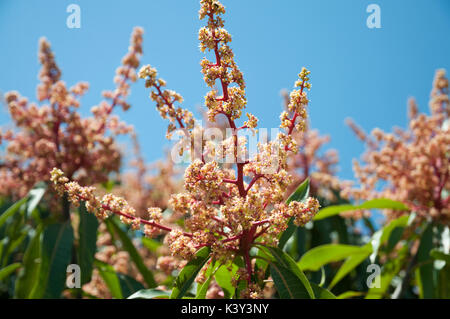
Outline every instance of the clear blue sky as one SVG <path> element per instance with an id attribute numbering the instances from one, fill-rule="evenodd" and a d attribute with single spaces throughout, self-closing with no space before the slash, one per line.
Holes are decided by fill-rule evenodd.
<path id="1" fill-rule="evenodd" d="M 332 136 L 331 147 L 338 149 L 340 156 L 341 177 L 352 178 L 351 159 L 359 156 L 364 149 L 343 122 L 346 117 L 352 117 L 367 130 L 377 127 L 390 130 L 394 125 L 404 126 L 406 122 L 406 102 L 408 97 L 415 96 L 422 111 L 428 111 L 428 99 L 434 72 L 438 67 L 450 70 L 450 1 L 446 0 L 370 0 L 327 0 L 279 0 L 222 0 L 227 9 L 226 27 L 233 37 L 232 47 L 247 82 L 248 110 L 258 116 L 262 127 L 278 127 L 281 107 L 280 89 L 291 88 L 301 67 L 305 66 L 312 71 L 312 84 L 310 114 L 312 127 Z M 87 114 L 90 108 L 101 100 L 101 90 L 113 88 L 114 71 L 128 47 L 129 35 L 134 26 L 142 26 L 145 30 L 143 63 L 155 66 L 171 88 L 182 94 L 185 99 L 184 106 L 196 110 L 202 103 L 207 89 L 202 79 L 199 62 L 203 55 L 198 49 L 197 30 L 204 24 L 198 20 L 199 0 L 129 0 L 125 1 L 85 0 L 81 1 L 49 0 L 31 1 L 19 0 L 0 0 L 0 92 L 16 89 L 34 101 L 39 67 L 36 52 L 39 37 L 45 36 L 50 40 L 63 74 L 63 79 L 69 86 L 80 80 L 90 81 L 91 89 L 83 101 L 83 113 Z M 146 160 L 152 161 L 163 157 L 163 147 L 168 144 L 164 137 L 167 123 L 160 119 L 141 81 L 133 86 L 130 100 L 134 107 L 122 116 L 129 123 L 134 124 L 139 135 Z M 81 6 L 81 29 L 67 29 L 66 24 L 66 8 L 71 2 Z M 381 29 L 367 29 L 366 24 L 366 7 L 373 2 L 381 7 Z M 5 108 L 0 111 L 0 126 L 10 122 Z"/>

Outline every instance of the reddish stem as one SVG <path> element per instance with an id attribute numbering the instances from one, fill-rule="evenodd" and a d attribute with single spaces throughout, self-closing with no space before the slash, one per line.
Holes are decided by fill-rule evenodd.
<path id="1" fill-rule="evenodd" d="M 112 112 L 115 106 L 118 104 L 119 100 L 119 99 L 122 95 L 121 91 L 119 90 L 118 90 L 115 95 L 109 109 L 107 110 L 107 114 L 105 115 L 109 116 Z M 117 86 L 119 87 L 123 85 L 129 78 L 129 76 L 128 75 L 131 68 L 129 65 L 126 70 L 125 74 L 121 80 L 120 84 Z M 96 132 L 98 134 L 102 132 L 105 127 L 106 123 L 106 117 L 104 122 L 103 120 L 103 122 L 101 126 L 100 126 Z"/>
<path id="2" fill-rule="evenodd" d="M 266 226 L 257 233 L 255 235 L 253 239 L 253 241 L 255 240 L 262 235 L 268 230 L 270 226 Z"/>
<path id="3" fill-rule="evenodd" d="M 170 102 L 163 94 L 161 90 L 161 86 L 155 84 L 154 86 L 157 90 L 158 91 L 158 95 L 165 101 L 167 106 L 172 109 L 174 109 L 173 104 L 173 102 Z M 180 115 L 176 114 L 176 119 L 181 128 L 185 128 L 184 123 L 183 125 L 182 119 L 178 116 Z"/>
<path id="4" fill-rule="evenodd" d="M 132 220 L 137 220 L 142 224 L 149 225 L 160 229 L 169 232 L 173 230 L 172 228 L 159 224 L 155 222 L 139 218 L 120 211 L 117 211 L 113 209 L 108 205 L 105 204 L 101 204 L 101 208 L 108 211 L 112 212 L 114 214 L 125 217 L 126 218 Z M 88 201 L 88 198 L 78 194 L 74 195 L 79 199 L 84 201 Z M 189 237 L 193 237 L 193 234 L 189 233 L 183 232 L 183 235 Z M 67 185 L 65 188 L 68 189 Z"/>

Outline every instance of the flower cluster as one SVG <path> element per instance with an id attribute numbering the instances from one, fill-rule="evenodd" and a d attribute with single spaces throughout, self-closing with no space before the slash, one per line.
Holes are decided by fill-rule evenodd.
<path id="1" fill-rule="evenodd" d="M 357 200 L 383 197 L 401 201 L 408 205 L 422 219 L 431 219 L 446 224 L 450 224 L 450 208 L 448 192 L 450 188 L 450 134 L 448 122 L 449 107 L 448 86 L 448 81 L 443 70 L 436 71 L 430 103 L 431 115 L 419 114 L 417 106 L 413 99 L 409 101 L 409 126 L 408 131 L 396 128 L 394 133 L 386 133 L 377 128 L 373 130 L 371 136 L 368 136 L 350 120 L 349 123 L 356 133 L 367 145 L 368 149 L 363 158 L 363 165 L 356 161 L 354 163 L 354 170 L 360 186 L 356 188 L 347 187 L 343 191 L 343 195 L 352 197 Z M 405 212 L 389 211 L 387 216 L 392 219 Z"/>
<path id="2" fill-rule="evenodd" d="M 294 131 L 292 135 L 293 139 L 299 148 L 297 153 L 291 153 L 288 159 L 288 164 L 289 172 L 293 178 L 293 182 L 289 188 L 288 194 L 295 190 L 295 187 L 307 178 L 310 177 L 310 193 L 331 200 L 336 199 L 333 191 L 339 189 L 339 180 L 335 175 L 337 171 L 337 165 L 339 160 L 337 151 L 331 148 L 322 154 L 321 148 L 330 141 L 330 137 L 320 135 L 319 131 L 310 129 L 308 124 L 303 131 Z M 288 110 L 290 99 L 289 94 L 284 89 L 281 93 L 284 99 L 285 108 Z M 288 112 L 286 118 L 290 118 Z"/>
<path id="3" fill-rule="evenodd" d="M 151 99 L 156 102 L 157 109 L 160 113 L 161 117 L 165 119 L 168 118 L 171 122 L 168 127 L 167 132 L 167 138 L 170 138 L 172 134 L 177 128 L 176 124 L 178 123 L 179 127 L 187 132 L 193 128 L 195 124 L 193 114 L 189 111 L 180 107 L 176 107 L 174 103 L 182 103 L 183 99 L 181 95 L 172 90 L 164 89 L 166 82 L 162 79 L 157 77 L 157 70 L 148 65 L 146 65 L 139 70 L 139 77 L 146 80 L 144 86 L 153 88 L 153 89 L 150 95 Z"/>
<path id="4" fill-rule="evenodd" d="M 280 235 L 287 227 L 288 221 L 292 218 L 297 225 L 305 225 L 319 209 L 319 202 L 312 197 L 302 202 L 293 201 L 288 204 L 284 203 L 285 193 L 292 180 L 287 170 L 287 159 L 289 154 L 297 152 L 297 147 L 292 136 L 293 132 L 305 130 L 307 115 L 306 108 L 308 101 L 306 90 L 310 89 L 309 72 L 303 68 L 290 96 L 288 107 L 289 114 L 283 114 L 280 128 L 285 131 L 279 134 L 276 139 L 258 144 L 258 152 L 247 157 L 245 137 L 238 134 L 240 130 L 257 128 L 257 117 L 248 113 L 248 120 L 240 127 L 236 123 L 247 103 L 243 77 L 234 60 L 234 56 L 229 44 L 231 37 L 223 27 L 224 6 L 216 0 L 201 0 L 200 19 L 207 19 L 207 26 L 199 31 L 200 49 L 211 51 L 215 58 L 214 62 L 204 59 L 201 64 L 205 82 L 212 89 L 206 94 L 205 101 L 209 120 L 214 122 L 216 116 L 220 114 L 225 117 L 232 136 L 221 143 L 220 156 L 227 154 L 232 160 L 232 167 L 220 165 L 216 157 L 208 162 L 211 150 L 208 146 L 201 150 L 201 156 L 195 158 L 187 168 L 184 177 L 184 192 L 171 196 L 170 203 L 173 212 L 185 217 L 184 228 L 163 226 L 159 208 L 151 208 L 148 219 L 137 218 L 135 211 L 124 199 L 111 195 L 106 195 L 101 198 L 96 197 L 92 188 L 82 187 L 75 182 L 69 182 L 60 169 L 52 169 L 52 180 L 59 193 L 66 192 L 71 202 L 86 201 L 87 210 L 104 219 L 110 212 L 119 215 L 122 221 L 137 229 L 141 223 L 147 236 L 154 236 L 163 231 L 168 232 L 165 241 L 173 255 L 187 259 L 192 258 L 198 249 L 206 246 L 210 247 L 213 258 L 224 263 L 231 262 L 237 255 L 242 256 L 246 267 L 237 272 L 248 284 L 243 296 L 256 298 L 262 295 L 261 289 L 251 282 L 259 274 L 254 272 L 250 250 L 256 242 L 275 245 Z M 140 77 L 146 80 L 146 86 L 152 88 L 151 99 L 155 102 L 162 117 L 170 119 L 169 134 L 175 130 L 176 123 L 188 136 L 203 129 L 196 126 L 191 113 L 180 108 L 175 108 L 174 103 L 183 101 L 176 92 L 163 89 L 165 82 L 157 77 L 157 70 L 149 66 L 144 66 L 139 73 Z M 216 82 L 220 83 L 222 95 L 214 87 Z"/>
<path id="5" fill-rule="evenodd" d="M 106 181 L 109 173 L 118 171 L 120 165 L 121 155 L 115 141 L 115 135 L 129 133 L 133 129 L 111 114 L 115 106 L 120 106 L 125 110 L 130 107 L 126 100 L 131 82 L 137 79 L 136 71 L 142 51 L 142 28 L 135 28 L 132 34 L 129 50 L 123 59 L 122 64 L 116 71 L 115 82 L 117 88 L 113 91 L 107 91 L 103 93 L 105 100 L 92 108 L 93 117 L 83 118 L 78 111 L 80 100 L 88 88 L 88 83 L 80 82 L 69 89 L 61 79 L 61 72 L 57 65 L 49 43 L 44 39 L 40 39 L 39 52 L 39 60 L 42 66 L 39 76 L 40 82 L 37 88 L 37 99 L 43 104 L 31 103 L 16 92 L 8 92 L 5 97 L 12 119 L 18 130 L 14 132 L 10 130 L 0 134 L 0 143 L 6 143 L 5 152 L 0 161 L 0 194 L 16 197 L 23 196 L 36 182 L 49 179 L 49 172 L 54 167 L 61 167 L 69 178 L 74 178 L 85 185 Z"/>

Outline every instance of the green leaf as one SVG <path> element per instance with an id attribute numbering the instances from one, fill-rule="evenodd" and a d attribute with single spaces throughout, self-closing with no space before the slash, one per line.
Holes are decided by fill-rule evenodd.
<path id="1" fill-rule="evenodd" d="M 198 286 L 198 290 L 195 299 L 205 299 L 206 297 L 207 292 L 210 285 L 211 281 L 213 277 L 211 275 L 204 283 Z"/>
<path id="2" fill-rule="evenodd" d="M 316 300 L 317 299 L 337 299 L 337 297 L 327 289 L 324 288 L 314 283 L 311 283 L 311 286 L 314 292 Z"/>
<path id="3" fill-rule="evenodd" d="M 130 296 L 136 292 L 144 289 L 144 286 L 133 278 L 129 276 L 122 274 L 118 273 L 117 276 L 118 276 L 120 285 L 122 292 L 123 297 L 126 298 Z"/>
<path id="4" fill-rule="evenodd" d="M 0 216 L 0 227 L 2 227 L 9 218 L 13 216 L 18 212 L 19 212 L 21 207 L 27 202 L 28 198 L 28 196 L 26 196 L 12 205 L 1 215 Z"/>
<path id="5" fill-rule="evenodd" d="M 391 234 L 396 228 L 401 227 L 405 227 L 411 223 L 413 217 L 407 216 L 409 215 L 404 215 L 392 221 L 387 225 L 372 235 L 371 243 L 372 247 L 372 253 L 370 257 L 372 263 L 374 263 L 379 249 L 389 238 Z"/>
<path id="6" fill-rule="evenodd" d="M 13 263 L 1 269 L 0 270 L 0 282 L 9 276 L 20 267 L 21 267 L 22 264 L 20 263 Z"/>
<path id="7" fill-rule="evenodd" d="M 100 274 L 100 275 L 107 286 L 113 298 L 119 299 L 123 299 L 122 289 L 121 284 L 119 278 L 117 274 L 112 266 L 101 261 L 96 259 L 94 262 L 94 264 L 97 268 Z"/>
<path id="8" fill-rule="evenodd" d="M 359 247 L 361 251 L 356 251 L 355 253 L 348 256 L 348 257 L 336 274 L 329 286 L 330 290 L 333 287 L 342 279 L 366 259 L 370 256 L 371 263 L 374 263 L 380 247 L 389 239 L 392 232 L 399 227 L 404 227 L 410 224 L 413 218 L 413 215 L 409 216 L 405 215 L 391 221 L 387 226 L 386 226 L 372 235 L 372 237 L 369 243 L 361 247 Z"/>
<path id="9" fill-rule="evenodd" d="M 60 298 L 65 285 L 67 271 L 67 267 L 71 261 L 73 241 L 74 237 L 72 228 L 69 222 L 53 224 L 44 229 L 42 247 L 42 261 L 39 278 L 39 282 L 32 294 L 32 298 Z"/>
<path id="10" fill-rule="evenodd" d="M 269 265 L 269 263 L 265 260 L 263 259 L 265 255 L 264 256 L 264 252 L 260 249 L 258 249 L 256 255 L 256 257 L 263 257 L 261 258 L 256 258 L 256 266 L 260 269 L 265 271 Z"/>
<path id="11" fill-rule="evenodd" d="M 3 256 L 3 267 L 7 265 L 9 258 L 9 257 L 15 250 L 15 249 L 23 243 L 27 236 L 27 232 L 26 231 L 22 231 L 22 233 L 16 238 L 12 241 L 11 241 L 7 247 L 6 251 Z"/>
<path id="12" fill-rule="evenodd" d="M 36 184 L 36 186 L 31 189 L 27 195 L 9 207 L 5 212 L 0 215 L 0 227 L 2 227 L 7 220 L 18 212 L 19 212 L 23 205 L 26 204 L 26 211 L 29 216 L 39 203 L 45 193 L 47 186 L 45 183 L 41 182 L 41 183 Z"/>
<path id="13" fill-rule="evenodd" d="M 23 259 L 23 264 L 24 266 L 18 277 L 15 287 L 15 298 L 24 299 L 28 299 L 34 289 L 39 282 L 39 276 L 41 264 L 41 254 L 42 238 L 43 226 L 41 223 L 37 228 L 28 245 L 25 251 Z"/>
<path id="14" fill-rule="evenodd" d="M 165 291 L 158 289 L 145 289 L 136 292 L 127 298 L 128 299 L 167 299 L 170 295 L 170 291 Z"/>
<path id="15" fill-rule="evenodd" d="M 189 289 L 198 273 L 210 257 L 210 247 L 203 247 L 198 251 L 193 259 L 189 262 L 184 267 L 176 279 L 174 287 L 170 296 L 170 299 L 181 299 Z"/>
<path id="16" fill-rule="evenodd" d="M 438 296 L 437 297 L 441 299 L 449 299 L 450 297 L 450 264 L 448 263 L 439 271 L 437 280 L 438 278 L 437 292 Z"/>
<path id="17" fill-rule="evenodd" d="M 197 285 L 197 290 L 196 299 L 205 299 L 206 297 L 207 291 L 212 280 L 214 276 L 214 274 L 220 264 L 219 264 L 215 262 L 211 262 L 207 270 L 206 271 L 205 275 L 207 279 L 202 285 Z"/>
<path id="18" fill-rule="evenodd" d="M 306 178 L 298 187 L 288 198 L 286 201 L 286 205 L 293 201 L 301 202 L 302 201 L 306 200 L 309 195 L 310 187 L 309 178 Z"/>
<path id="19" fill-rule="evenodd" d="M 438 249 L 434 249 L 430 252 L 430 256 L 435 260 L 434 265 L 436 270 L 439 270 L 437 276 L 437 298 L 444 299 L 450 299 L 450 235 L 450 230 L 448 226 L 445 226 L 440 233 L 439 240 L 442 247 Z M 440 268 L 435 266 L 440 265 Z"/>
<path id="20" fill-rule="evenodd" d="M 317 271 L 323 266 L 331 262 L 334 262 L 342 260 L 352 255 L 357 254 L 364 252 L 368 250 L 368 248 L 363 246 L 363 247 L 347 245 L 335 244 L 327 244 L 320 246 L 316 247 L 310 250 L 305 253 L 297 264 L 302 270 L 306 270 Z"/>
<path id="21" fill-rule="evenodd" d="M 292 201 L 296 201 L 300 202 L 305 200 L 307 199 L 309 195 L 310 188 L 309 177 L 298 186 L 298 187 L 289 197 L 286 201 L 286 204 L 288 204 Z M 282 249 L 285 245 L 294 232 L 297 227 L 293 222 L 292 218 L 291 218 L 288 223 L 288 227 L 287 228 L 282 234 L 279 240 L 279 242 L 278 247 Z"/>
<path id="22" fill-rule="evenodd" d="M 307 278 L 292 258 L 280 249 L 275 247 L 266 247 L 263 248 L 268 251 L 273 258 L 270 264 L 270 270 L 279 294 L 281 298 L 294 298 L 296 299 L 301 298 L 314 299 L 314 292 Z"/>
<path id="23" fill-rule="evenodd" d="M 79 206 L 78 211 L 80 220 L 78 230 L 78 236 L 79 238 L 77 255 L 81 273 L 81 285 L 82 285 L 90 281 L 91 279 L 96 250 L 97 232 L 99 224 L 97 218 L 92 214 L 86 211 L 85 203 L 84 202 Z"/>
<path id="24" fill-rule="evenodd" d="M 365 293 L 362 292 L 354 291 L 347 291 L 341 294 L 336 297 L 338 299 L 347 299 L 355 297 L 361 296 Z"/>
<path id="25" fill-rule="evenodd" d="M 283 299 L 311 299 L 311 297 L 306 290 L 304 286 L 297 276 L 293 272 L 277 263 L 270 263 L 270 272 L 273 279 L 279 295 Z"/>
<path id="26" fill-rule="evenodd" d="M 239 268 L 234 264 L 232 264 L 232 268 L 230 272 L 226 266 L 223 265 L 217 269 L 214 275 L 214 277 L 217 283 L 222 289 L 224 293 L 224 297 L 227 299 L 232 297 L 235 293 L 235 289 L 236 289 L 232 284 L 232 279 L 233 277 L 236 273 Z"/>
<path id="27" fill-rule="evenodd" d="M 363 248 L 360 252 L 349 256 L 342 265 L 339 269 L 332 281 L 328 287 L 330 289 L 331 289 L 343 278 L 360 264 L 367 258 L 368 258 L 371 252 L 370 245 L 365 245 L 367 246 L 360 247 Z"/>
<path id="28" fill-rule="evenodd" d="M 382 198 L 383 199 L 376 199 L 368 201 L 360 205 L 348 205 L 350 204 L 328 206 L 322 209 L 314 216 L 313 220 L 320 220 L 332 216 L 336 215 L 342 212 L 346 212 L 350 211 L 366 209 L 389 209 L 405 211 L 409 211 L 409 208 L 407 206 L 400 202 Z"/>
<path id="29" fill-rule="evenodd" d="M 105 221 L 111 226 L 114 231 L 119 237 L 124 249 L 129 253 L 130 257 L 143 277 L 145 282 L 149 288 L 153 288 L 157 286 L 155 280 L 151 271 L 149 271 L 147 267 L 143 261 L 141 256 L 132 242 L 128 236 L 127 233 L 122 230 L 114 218 L 109 218 Z"/>
<path id="30" fill-rule="evenodd" d="M 436 286 L 434 275 L 434 270 L 433 263 L 429 262 L 431 259 L 430 253 L 433 247 L 433 232 L 432 225 L 428 225 L 421 237 L 421 238 L 417 254 L 417 264 L 424 264 L 416 270 L 416 277 L 418 278 L 419 288 L 419 294 L 421 298 L 429 299 L 434 298 L 434 293 Z"/>
<path id="31" fill-rule="evenodd" d="M 404 245 L 398 252 L 396 258 L 391 259 L 383 265 L 380 275 L 375 278 L 375 282 L 379 279 L 380 284 L 379 287 L 373 286 L 375 287 L 370 288 L 365 298 L 368 299 L 378 299 L 382 298 L 387 294 L 390 284 L 392 280 L 399 272 L 403 267 L 406 261 L 409 250 L 408 245 Z"/>
<path id="32" fill-rule="evenodd" d="M 392 232 L 387 242 L 387 247 L 386 245 L 387 252 L 388 252 L 392 251 L 402 238 L 402 237 L 404 233 L 405 227 L 396 227 Z"/>
<path id="33" fill-rule="evenodd" d="M 0 260 L 2 260 L 4 248 L 6 244 L 7 245 L 9 241 L 9 238 L 6 237 L 1 240 L 0 241 Z"/>

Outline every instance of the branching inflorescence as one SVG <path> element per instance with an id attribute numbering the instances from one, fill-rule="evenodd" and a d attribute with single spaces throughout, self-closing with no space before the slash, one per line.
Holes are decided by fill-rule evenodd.
<path id="1" fill-rule="evenodd" d="M 343 190 L 343 195 L 351 197 L 357 200 L 379 198 L 385 197 L 404 202 L 419 216 L 419 220 L 430 219 L 448 225 L 450 221 L 450 200 L 448 194 L 450 187 L 450 137 L 448 117 L 450 113 L 450 106 L 448 92 L 448 81 L 443 70 L 438 70 L 434 79 L 430 102 L 431 115 L 419 114 L 417 106 L 414 100 L 409 100 L 409 130 L 402 130 L 396 127 L 395 134 L 383 132 L 379 129 L 374 129 L 370 137 L 349 119 L 348 123 L 358 137 L 367 144 L 368 151 L 363 155 L 364 166 L 354 160 L 354 171 L 360 185 L 358 189 L 349 187 Z M 394 218 L 406 212 L 388 211 L 388 218 Z"/>
<path id="2" fill-rule="evenodd" d="M 340 188 L 339 184 L 339 180 L 336 176 L 337 170 L 337 165 L 339 161 L 337 149 L 330 149 L 322 153 L 322 147 L 330 141 L 330 137 L 326 135 L 320 135 L 319 131 L 306 125 L 304 130 L 300 130 L 294 131 L 292 135 L 298 146 L 299 150 L 295 153 L 291 153 L 288 159 L 288 165 L 289 171 L 292 175 L 294 182 L 290 185 L 288 194 L 295 190 L 295 187 L 307 178 L 310 178 L 310 193 L 315 196 L 319 196 L 325 199 L 334 200 L 335 196 L 334 192 Z M 281 93 L 284 101 L 284 107 L 289 110 L 290 97 L 287 91 L 283 90 Z"/>
<path id="3" fill-rule="evenodd" d="M 116 90 L 102 92 L 105 100 L 92 108 L 93 117 L 83 118 L 79 113 L 80 99 L 88 89 L 88 83 L 81 82 L 68 89 L 61 79 L 61 72 L 56 63 L 49 43 L 44 39 L 40 39 L 39 52 L 39 60 L 42 66 L 39 76 L 40 82 L 37 89 L 37 99 L 44 104 L 28 103 L 27 99 L 14 92 L 6 93 L 6 99 L 10 113 L 16 127 L 21 130 L 16 133 L 10 130 L 0 134 L 0 143 L 7 142 L 5 157 L 0 161 L 0 194 L 18 197 L 23 196 L 38 181 L 49 180 L 50 176 L 49 172 L 54 167 L 61 167 L 69 178 L 74 178 L 82 184 L 92 184 L 106 181 L 110 172 L 117 172 L 120 166 L 121 155 L 114 139 L 116 135 L 129 133 L 134 129 L 121 121 L 111 113 L 115 107 L 120 106 L 126 111 L 130 106 L 125 100 L 129 93 L 130 83 L 136 81 L 137 77 L 136 71 L 142 51 L 142 28 L 135 28 L 131 37 L 131 43 L 128 53 L 124 56 L 121 66 L 117 68 L 115 78 Z"/>
<path id="4" fill-rule="evenodd" d="M 245 85 L 242 73 L 237 66 L 230 45 L 231 37 L 225 29 L 221 16 L 225 13 L 224 6 L 216 0 L 201 0 L 200 19 L 207 19 L 207 26 L 199 30 L 200 50 L 212 52 L 215 60 L 202 59 L 201 65 L 205 82 L 212 89 L 204 96 L 209 120 L 214 122 L 217 115 L 221 114 L 226 117 L 232 135 L 220 143 L 218 148 L 203 142 L 201 152 L 186 169 L 184 179 L 185 192 L 172 196 L 170 206 L 175 213 L 185 216 L 184 229 L 166 226 L 161 223 L 162 213 L 160 208 L 148 208 L 149 220 L 136 217 L 136 211 L 124 199 L 108 194 L 101 198 L 95 196 L 93 187 L 82 187 L 76 182 L 70 182 L 60 169 L 53 169 L 51 178 L 59 194 L 67 193 L 70 201 L 76 204 L 80 201 L 86 201 L 86 209 L 102 219 L 112 213 L 120 215 L 122 221 L 137 230 L 143 225 L 146 236 L 155 236 L 163 231 L 168 232 L 166 239 L 172 254 L 190 260 L 199 248 L 207 246 L 211 248 L 212 257 L 225 263 L 231 261 L 238 255 L 243 257 L 246 266 L 238 272 L 249 282 L 243 296 L 256 297 L 260 294 L 260 288 L 252 283 L 253 269 L 250 251 L 255 242 L 272 245 L 276 244 L 280 234 L 287 228 L 288 221 L 292 218 L 296 225 L 305 225 L 318 210 L 319 206 L 317 199 L 311 198 L 301 202 L 292 201 L 288 204 L 284 203 L 285 193 L 291 181 L 287 165 L 288 154 L 297 152 L 297 146 L 292 136 L 293 132 L 304 130 L 307 116 L 306 108 L 308 101 L 306 90 L 310 90 L 309 73 L 304 67 L 289 98 L 288 111 L 282 113 L 280 127 L 285 132 L 279 133 L 276 140 L 258 144 L 258 153 L 245 159 L 247 139 L 239 134 L 240 130 L 257 128 L 257 118 L 247 112 L 248 119 L 241 127 L 236 124 L 246 106 Z M 138 75 L 145 80 L 145 86 L 152 89 L 150 97 L 155 102 L 162 117 L 169 119 L 168 138 L 177 129 L 182 132 L 186 141 L 190 143 L 192 136 L 204 129 L 197 125 L 191 112 L 175 105 L 182 102 L 182 97 L 176 92 L 166 89 L 166 82 L 158 77 L 156 69 L 149 66 L 143 66 Z M 230 153 L 234 169 L 224 168 L 219 161 Z M 215 87 L 217 82 L 221 88 L 221 94 Z"/>

